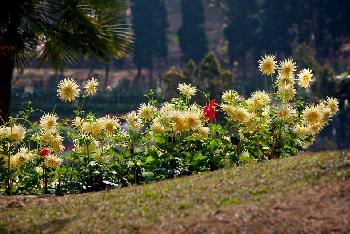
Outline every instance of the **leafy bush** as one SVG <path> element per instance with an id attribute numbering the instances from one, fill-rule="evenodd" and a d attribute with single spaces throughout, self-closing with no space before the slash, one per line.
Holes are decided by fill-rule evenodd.
<path id="1" fill-rule="evenodd" d="M 58 86 L 58 97 L 65 102 L 74 103 L 74 119 L 61 119 L 54 113 L 45 113 L 38 122 L 29 122 L 29 115 L 35 110 L 29 107 L 0 127 L 0 185 L 1 193 L 12 194 L 31 194 L 52 193 L 61 194 L 85 192 L 142 183 L 149 181 L 176 177 L 230 166 L 250 163 L 291 156 L 312 143 L 318 133 L 338 111 L 338 101 L 332 97 L 315 104 L 307 104 L 297 98 L 296 81 L 301 88 L 308 88 L 312 79 L 312 70 L 304 69 L 296 75 L 296 66 L 292 59 L 284 60 L 277 64 L 274 56 L 268 55 L 259 60 L 259 67 L 262 73 L 272 78 L 273 88 L 269 91 L 256 91 L 246 99 L 233 90 L 224 91 L 220 105 L 214 100 L 205 100 L 208 104 L 203 107 L 191 100 L 199 91 L 196 87 L 183 83 L 178 86 L 179 96 L 166 103 L 159 103 L 154 98 L 154 91 L 145 95 L 148 99 L 148 103 L 120 118 L 110 115 L 99 117 L 92 113 L 86 113 L 83 105 L 88 97 L 93 95 L 97 92 L 98 80 L 92 79 L 81 88 L 73 79 L 63 79 Z"/>

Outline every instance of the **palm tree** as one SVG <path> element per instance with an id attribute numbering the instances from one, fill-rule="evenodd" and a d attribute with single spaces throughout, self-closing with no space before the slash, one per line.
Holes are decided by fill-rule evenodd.
<path id="1" fill-rule="evenodd" d="M 100 61 L 108 61 L 115 57 L 120 58 L 126 55 L 128 51 L 132 37 L 128 26 L 119 22 L 126 22 L 120 20 L 125 16 L 127 9 L 126 0 L 11 0 L 2 5 L 0 11 L 0 116 L 2 119 L 0 125 L 8 120 L 11 94 L 11 81 L 13 73 L 15 67 L 22 68 L 26 65 L 29 59 L 37 59 L 42 64 L 49 64 L 57 69 L 61 68 L 68 63 L 73 63 L 83 56 L 96 59 Z"/>

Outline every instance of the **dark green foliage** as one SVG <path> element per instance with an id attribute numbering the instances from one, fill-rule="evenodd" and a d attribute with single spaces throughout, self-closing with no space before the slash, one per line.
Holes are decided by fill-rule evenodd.
<path id="1" fill-rule="evenodd" d="M 171 98 L 176 96 L 178 92 L 177 88 L 176 90 L 178 84 L 180 83 L 189 82 L 189 81 L 182 70 L 174 67 L 173 67 L 169 69 L 163 76 L 162 92 L 166 99 L 170 100 Z"/>
<path id="2" fill-rule="evenodd" d="M 316 50 L 307 44 L 305 43 L 301 43 L 303 44 L 299 44 L 293 49 L 292 56 L 297 63 L 298 63 L 300 68 L 304 68 L 308 67 L 309 68 L 318 75 L 321 69 L 321 64 L 317 61 L 316 56 Z"/>
<path id="3" fill-rule="evenodd" d="M 198 63 L 207 53 L 207 40 L 204 29 L 204 21 L 205 23 L 204 14 L 204 9 L 202 0 L 190 0 L 192 1 L 185 0 L 181 0 L 182 18 L 182 25 L 178 33 L 180 45 L 183 56 L 183 60 L 186 62 L 191 59 Z"/>
<path id="4" fill-rule="evenodd" d="M 244 60 L 246 56 L 256 43 L 256 36 L 258 24 L 256 16 L 257 14 L 257 5 L 256 0 L 232 0 L 226 1 L 227 7 L 227 25 L 224 32 L 225 36 L 228 41 L 228 52 L 230 59 L 231 63 L 238 60 L 240 61 Z"/>
<path id="5" fill-rule="evenodd" d="M 116 57 L 120 58 L 126 55 L 131 42 L 131 35 L 128 31 L 128 27 L 124 24 L 120 24 L 120 20 L 124 17 L 127 9 L 126 2 L 122 0 L 104 1 L 106 0 L 94 1 L 64 0 L 60 1 L 50 0 L 38 0 L 34 1 L 11 1 L 1 7 L 0 16 L 0 116 L 6 121 L 9 116 L 9 111 L 11 92 L 11 82 L 14 64 L 21 68 L 27 64 L 27 59 L 32 59 L 36 56 L 40 62 L 44 64 L 51 64 L 55 69 L 62 68 L 65 64 L 77 62 L 83 55 L 92 58 L 102 61 L 108 61 Z"/>
<path id="6" fill-rule="evenodd" d="M 200 75 L 202 78 L 203 79 L 207 79 L 208 81 L 209 82 L 215 79 L 221 75 L 221 65 L 219 61 L 215 55 L 211 53 L 204 58 L 201 64 L 201 68 Z"/>
<path id="7" fill-rule="evenodd" d="M 348 40 L 350 33 L 349 21 L 350 21 L 349 13 L 350 7 L 350 1 L 346 0 L 335 1 L 327 0 L 321 1 L 303 1 L 298 4 L 297 14 L 299 14 L 298 21 L 297 23 L 301 30 L 305 34 L 304 38 L 314 44 L 319 56 L 324 57 L 337 55 L 340 45 Z"/>
<path id="8" fill-rule="evenodd" d="M 292 26 L 292 16 L 294 12 L 290 12 L 291 0 L 268 0 L 262 5 L 261 22 L 261 30 L 259 33 L 259 38 L 262 43 L 256 43 L 258 51 L 267 51 L 270 53 L 283 53 L 289 55 L 291 52 L 291 45 L 294 39 L 290 33 L 290 29 Z M 257 26 L 251 30 L 253 31 L 256 30 Z"/>
<path id="9" fill-rule="evenodd" d="M 179 83 L 185 83 L 192 84 L 201 90 L 205 92 L 208 98 L 218 98 L 223 90 L 226 90 L 231 88 L 234 82 L 234 78 L 232 72 L 229 70 L 223 70 L 220 62 L 217 57 L 213 54 L 209 52 L 204 58 L 200 64 L 196 65 L 196 63 L 192 60 L 189 61 L 184 69 L 172 68 L 167 71 L 163 76 L 162 92 L 166 99 L 169 99 L 175 96 L 178 92 L 177 87 Z M 194 98 L 198 101 L 202 100 L 203 102 L 202 94 L 197 94 L 201 97 L 200 99 Z"/>
<path id="10" fill-rule="evenodd" d="M 261 52 L 290 55 L 293 47 L 297 44 L 307 43 L 316 49 L 317 55 L 322 58 L 333 57 L 337 56 L 341 45 L 348 42 L 350 37 L 350 29 L 349 25 L 350 19 L 349 13 L 350 9 L 350 0 L 331 1 L 331 0 L 313 1 L 271 0 L 260 1 L 256 0 L 243 1 L 237 0 L 221 0 L 220 2 L 226 11 L 228 24 L 225 30 L 225 35 L 229 43 L 228 51 L 231 61 L 244 61 L 247 55 L 251 54 L 253 58 L 261 54 Z"/>
<path id="11" fill-rule="evenodd" d="M 200 140 L 194 140 L 187 136 L 175 137 L 171 137 L 163 136 L 155 138 L 155 147 L 161 150 L 161 151 L 166 153 L 160 157 L 155 154 L 152 158 L 154 174 L 159 178 L 156 179 L 165 178 L 172 178 L 176 176 L 187 175 L 210 170 L 211 171 L 216 170 L 225 166 L 232 165 L 231 162 L 239 162 L 235 158 L 231 158 L 226 154 L 230 153 L 233 146 L 231 143 L 224 139 L 220 138 L 221 134 L 227 133 L 220 124 L 214 124 L 210 126 L 211 135 Z"/>
<path id="12" fill-rule="evenodd" d="M 142 0 L 133 0 L 131 8 L 132 12 L 133 20 L 133 28 L 135 36 L 134 54 L 133 61 L 138 66 L 139 71 L 143 68 L 153 69 L 153 58 L 161 58 L 165 59 L 167 56 L 167 48 L 166 31 L 168 27 L 167 14 L 164 1 L 162 0 L 150 0 L 146 1 Z"/>
<path id="13" fill-rule="evenodd" d="M 102 114 L 119 114 L 128 112 L 137 108 L 139 104 L 145 101 L 146 99 L 141 92 L 134 92 L 135 88 L 131 87 L 128 82 L 123 82 L 125 83 L 109 91 L 99 93 L 95 96 L 89 98 L 84 107 L 87 111 Z M 74 108 L 73 106 L 68 106 L 63 103 L 58 101 L 57 93 L 57 89 L 34 89 L 32 94 L 28 93 L 22 88 L 15 88 L 12 93 L 12 104 L 11 113 L 15 114 L 26 108 L 28 101 L 34 106 L 40 106 L 42 111 L 46 113 L 51 112 L 53 107 L 57 113 L 62 116 L 67 117 L 71 116 Z M 32 119 L 38 119 L 43 113 L 37 112 L 32 114 Z"/>
<path id="14" fill-rule="evenodd" d="M 85 2 L 79 1 L 33 1 L 18 4 L 16 1 L 9 2 L 7 6 L 2 8 L 0 21 L 1 33 L 1 39 L 5 42 L 13 46 L 13 57 L 19 67 L 26 64 L 27 55 L 39 55 L 39 59 L 43 62 L 52 64 L 56 68 L 75 61 L 83 54 L 102 60 L 109 60 L 117 56 L 121 57 L 126 54 L 130 40 L 130 36 L 125 25 L 118 24 L 118 20 L 122 19 L 125 14 L 126 6 L 124 1 L 89 1 Z M 39 43 L 43 47 L 40 54 L 36 50 Z M 95 13 L 96 17 L 89 17 Z"/>

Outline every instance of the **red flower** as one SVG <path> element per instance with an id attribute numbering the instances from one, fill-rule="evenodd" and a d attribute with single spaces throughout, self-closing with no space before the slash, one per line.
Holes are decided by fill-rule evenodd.
<path id="1" fill-rule="evenodd" d="M 51 154 L 51 149 L 47 147 L 44 147 L 40 149 L 40 155 L 41 157 L 45 157 Z"/>
<path id="2" fill-rule="evenodd" d="M 220 112 L 218 111 L 220 110 L 216 110 L 215 107 L 216 103 L 215 100 L 211 100 L 209 104 L 208 105 L 204 107 L 203 114 L 203 115 L 208 121 L 213 122 L 211 121 L 216 121 L 216 113 Z"/>

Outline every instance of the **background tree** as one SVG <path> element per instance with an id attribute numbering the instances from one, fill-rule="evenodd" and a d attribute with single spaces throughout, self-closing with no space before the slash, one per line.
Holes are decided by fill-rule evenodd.
<path id="1" fill-rule="evenodd" d="M 221 65 L 217 57 L 212 53 L 207 54 L 201 63 L 200 67 L 200 71 L 199 75 L 201 79 L 201 84 L 200 88 L 206 92 L 210 92 L 213 82 L 215 79 L 219 79 L 221 75 Z"/>
<path id="2" fill-rule="evenodd" d="M 198 72 L 198 68 L 195 62 L 192 59 L 188 61 L 184 70 L 184 75 L 189 78 L 188 79 L 191 83 L 198 87 L 200 86 L 201 80 L 199 78 Z"/>
<path id="3" fill-rule="evenodd" d="M 245 77 L 246 65 L 246 58 L 247 54 L 252 52 L 252 46 L 256 44 L 257 40 L 256 38 L 258 25 L 257 12 L 257 4 L 256 0 L 224 0 L 225 5 L 227 20 L 227 25 L 224 30 L 225 36 L 228 42 L 228 52 L 230 59 L 231 64 L 236 61 L 241 62 L 240 66 L 242 67 L 244 75 Z"/>
<path id="4" fill-rule="evenodd" d="M 205 18 L 204 17 L 204 8 L 202 0 L 190 0 L 192 1 L 185 0 L 181 0 L 182 18 L 182 25 L 178 32 L 180 47 L 183 55 L 182 59 L 186 62 L 191 59 L 198 63 L 206 55 L 208 51 L 207 46 L 207 38 L 204 29 Z"/>
<path id="5" fill-rule="evenodd" d="M 177 87 L 179 83 L 189 83 L 195 86 L 206 93 L 210 94 L 210 98 L 219 98 L 224 90 L 231 89 L 234 82 L 232 71 L 228 70 L 223 70 L 220 62 L 214 54 L 210 53 L 205 56 L 205 57 L 199 65 L 198 65 L 192 60 L 189 61 L 184 69 L 175 68 L 173 67 L 168 70 L 162 78 L 163 78 L 162 92 L 165 98 L 169 99 L 175 96 L 178 92 Z M 194 99 L 197 103 L 205 104 L 206 101 L 201 93 L 198 93 Z"/>
<path id="6" fill-rule="evenodd" d="M 259 33 L 259 39 L 262 43 L 260 45 L 259 51 L 270 53 L 278 53 L 286 55 L 290 55 L 291 53 L 292 43 L 294 39 L 290 31 L 292 24 L 292 16 L 293 12 L 290 11 L 290 4 L 294 4 L 294 1 L 286 0 L 269 0 L 264 2 L 261 6 L 262 10 L 259 17 L 261 24 L 261 30 Z M 259 46 L 259 43 L 255 42 L 256 46 Z"/>
<path id="7" fill-rule="evenodd" d="M 234 81 L 232 71 L 226 71 L 222 69 L 221 64 L 217 57 L 212 53 L 208 53 L 205 57 L 202 62 L 200 68 L 199 77 L 200 75 L 201 82 L 205 86 L 198 86 L 204 91 L 210 94 L 210 98 L 219 98 L 224 90 L 230 89 Z"/>
<path id="8" fill-rule="evenodd" d="M 121 0 L 79 1 L 65 0 L 59 1 L 51 0 L 23 1 L 15 0 L 7 3 L 1 7 L 0 14 L 0 115 L 3 121 L 7 121 L 9 117 L 9 111 L 11 92 L 11 80 L 15 66 L 21 67 L 25 66 L 28 59 L 32 59 L 37 56 L 40 62 L 50 64 L 57 69 L 68 63 L 73 63 L 84 55 L 88 57 L 106 61 L 116 57 L 121 57 L 125 55 L 129 46 L 130 36 L 129 32 L 118 25 L 118 18 L 126 12 L 126 6 L 125 2 Z M 104 11 L 107 7 L 117 9 L 112 15 L 109 11 Z"/>
<path id="9" fill-rule="evenodd" d="M 167 46 L 166 31 L 168 27 L 167 14 L 164 1 L 162 0 L 133 0 L 131 8 L 132 12 L 133 19 L 132 19 L 135 38 L 134 52 L 133 61 L 136 65 L 138 69 L 138 75 L 140 75 L 143 68 L 148 68 L 151 72 L 153 68 L 153 59 L 158 58 L 166 59 L 167 55 Z"/>
<path id="10" fill-rule="evenodd" d="M 314 14 L 317 18 L 315 19 L 316 26 L 313 28 L 316 28 L 315 37 L 315 47 L 317 51 L 319 56 L 324 57 L 334 57 L 338 55 L 339 51 L 339 47 L 344 43 L 349 41 L 350 31 L 349 21 L 350 1 L 348 0 L 333 1 L 331 0 L 323 0 L 317 8 L 313 8 Z"/>
<path id="11" fill-rule="evenodd" d="M 162 93 L 163 97 L 167 100 L 170 100 L 178 95 L 178 92 L 177 87 L 179 83 L 189 83 L 189 81 L 185 75 L 184 76 L 184 71 L 180 69 L 175 67 L 172 67 L 163 75 L 162 80 L 162 87 L 161 85 Z"/>

